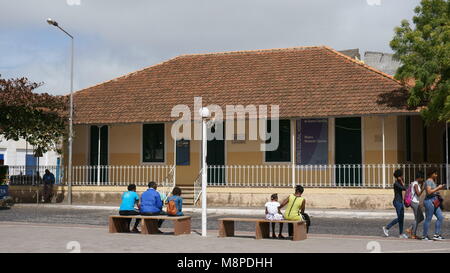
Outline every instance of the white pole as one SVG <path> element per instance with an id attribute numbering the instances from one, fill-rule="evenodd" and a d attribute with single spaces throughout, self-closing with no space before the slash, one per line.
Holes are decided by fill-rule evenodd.
<path id="1" fill-rule="evenodd" d="M 174 147 L 174 155 L 173 172 L 173 185 L 175 188 L 176 184 L 176 168 L 177 152 L 177 132 L 175 132 Z"/>
<path id="2" fill-rule="evenodd" d="M 98 139 L 98 161 L 97 182 L 98 187 L 100 184 L 100 169 L 101 159 L 100 161 L 101 155 L 101 126 L 98 126 L 99 130 Z"/>
<path id="3" fill-rule="evenodd" d="M 74 71 L 73 73 L 74 67 L 74 40 L 73 36 L 69 35 L 71 39 L 71 67 L 70 90 L 70 105 L 69 128 L 69 136 L 68 167 L 68 202 L 70 206 L 72 203 L 72 157 L 73 135 L 73 77 Z"/>
<path id="4" fill-rule="evenodd" d="M 206 196 L 207 184 L 207 166 L 206 162 L 207 150 L 207 142 L 206 119 L 203 118 L 202 121 L 202 236 L 205 237 L 207 236 L 207 203 L 206 205 L 207 200 Z"/>
<path id="5" fill-rule="evenodd" d="M 386 174 L 385 157 L 385 116 L 383 116 L 382 119 L 382 170 L 383 188 L 386 188 Z"/>

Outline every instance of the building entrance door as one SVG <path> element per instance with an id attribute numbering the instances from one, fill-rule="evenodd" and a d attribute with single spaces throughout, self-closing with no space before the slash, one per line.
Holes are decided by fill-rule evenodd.
<path id="1" fill-rule="evenodd" d="M 216 138 L 207 141 L 207 153 L 206 162 L 209 167 L 207 173 L 208 184 L 221 185 L 226 184 L 225 177 L 225 142 L 224 138 L 225 134 L 225 123 L 222 123 L 223 132 L 222 139 L 216 139 Z M 211 133 L 215 133 L 217 123 L 211 129 Z M 210 139 L 210 137 L 207 138 Z"/>
<path id="2" fill-rule="evenodd" d="M 338 165 L 335 172 L 337 185 L 356 186 L 361 185 L 362 179 L 362 171 L 361 166 L 362 160 L 361 137 L 361 117 L 353 117 L 349 118 L 335 118 L 335 164 Z"/>

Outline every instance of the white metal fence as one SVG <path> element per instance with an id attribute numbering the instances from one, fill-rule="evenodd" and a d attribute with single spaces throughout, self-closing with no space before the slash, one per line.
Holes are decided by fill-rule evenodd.
<path id="1" fill-rule="evenodd" d="M 402 169 L 406 183 L 413 181 L 418 171 L 422 171 L 425 175 L 430 168 L 436 168 L 439 174 L 438 181 L 446 181 L 446 164 L 388 164 L 383 167 L 383 164 L 345 165 L 286 165 L 258 165 L 216 166 L 208 166 L 207 178 L 208 180 L 208 186 L 227 187 L 292 187 L 296 185 L 302 185 L 308 187 L 321 187 L 344 188 L 353 187 L 358 188 L 376 188 L 391 187 L 393 180 L 393 174 L 396 169 Z M 383 171 L 386 174 L 383 180 Z"/>
<path id="2" fill-rule="evenodd" d="M 148 182 L 153 181 L 157 182 L 159 187 L 172 187 L 175 185 L 174 176 L 174 166 L 158 165 L 144 165 L 142 166 L 74 166 L 72 169 L 72 185 L 77 186 L 126 186 L 130 184 L 135 184 L 138 186 L 147 186 Z M 42 183 L 42 178 L 46 169 L 47 169 L 55 175 L 55 184 L 67 184 L 67 172 L 68 168 L 63 166 L 27 166 L 8 166 L 8 180 L 11 185 L 36 185 Z"/>
<path id="3" fill-rule="evenodd" d="M 376 188 L 391 187 L 393 180 L 393 172 L 397 169 L 402 169 L 406 183 L 413 181 L 417 172 L 422 171 L 425 175 L 430 168 L 436 168 L 439 174 L 438 183 L 447 181 L 445 164 L 390 164 L 384 166 L 380 164 L 346 165 L 286 165 L 252 165 L 208 166 L 207 171 L 208 186 L 215 187 L 292 187 L 296 185 L 302 185 L 306 187 L 355 188 Z M 175 187 L 175 167 L 170 165 L 143 165 L 141 166 L 74 166 L 72 170 L 72 186 L 126 186 L 132 183 L 138 186 L 146 186 L 150 180 L 158 183 L 159 187 Z M 55 175 L 55 184 L 66 184 L 67 178 L 67 167 L 59 166 L 8 166 L 8 179 L 11 185 L 36 185 L 42 183 L 42 178 L 47 168 Z M 201 176 L 199 175 L 194 182 L 195 197 L 201 196 Z M 383 180 L 383 171 L 386 175 Z"/>

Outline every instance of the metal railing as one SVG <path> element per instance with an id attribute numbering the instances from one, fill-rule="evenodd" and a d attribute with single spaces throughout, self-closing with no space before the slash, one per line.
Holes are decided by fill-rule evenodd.
<path id="1" fill-rule="evenodd" d="M 174 175 L 175 171 L 175 166 L 169 165 L 145 165 L 141 166 L 74 166 L 72 169 L 72 185 L 77 186 L 126 186 L 132 183 L 138 186 L 147 186 L 148 182 L 153 181 L 157 182 L 160 187 L 166 187 L 173 188 L 175 185 Z M 48 168 L 55 176 L 55 180 L 56 184 L 67 184 L 67 166 L 8 166 L 8 172 L 7 179 L 11 185 L 34 185 L 41 183 L 44 172 Z"/>
<path id="2" fill-rule="evenodd" d="M 194 182 L 194 199 L 193 203 L 195 206 L 198 202 L 200 198 L 202 191 L 202 168 L 199 172 L 199 173 Z"/>
<path id="3" fill-rule="evenodd" d="M 10 185 L 38 185 L 43 183 L 42 179 L 46 169 L 53 173 L 55 177 L 55 184 L 64 184 L 64 176 L 65 170 L 63 166 L 0 166 L 7 169 L 7 180 Z"/>
<path id="4" fill-rule="evenodd" d="M 422 170 L 426 176 L 428 168 L 437 168 L 439 175 L 438 181 L 446 181 L 446 164 L 386 164 L 383 168 L 383 164 L 362 164 L 358 165 L 354 164 L 330 165 L 298 165 L 294 166 L 286 164 L 284 165 L 247 165 L 225 166 L 208 166 L 207 172 L 208 186 L 217 187 L 292 187 L 296 185 L 302 185 L 307 187 L 332 188 L 376 188 L 391 187 L 393 180 L 393 174 L 396 169 L 402 169 L 406 184 L 414 180 L 417 172 Z M 383 183 L 383 171 L 385 174 L 385 183 Z"/>
<path id="5" fill-rule="evenodd" d="M 350 164 L 338 165 L 251 165 L 207 166 L 207 179 L 209 187 L 292 187 L 296 185 L 302 185 L 306 187 L 333 188 L 390 188 L 393 181 L 393 174 L 396 169 L 402 169 L 406 183 L 413 181 L 417 172 L 422 170 L 426 174 L 429 168 L 436 168 L 439 174 L 438 183 L 446 180 L 446 164 L 386 164 L 383 168 L 383 164 L 368 164 L 354 165 Z M 161 191 L 170 192 L 176 184 L 175 177 L 175 166 L 169 165 L 142 165 L 138 166 L 74 166 L 72 170 L 72 186 L 126 186 L 132 183 L 138 186 L 147 186 L 149 181 L 157 182 Z M 44 172 L 48 168 L 55 176 L 56 184 L 67 185 L 67 166 L 8 166 L 7 179 L 10 185 L 34 185 L 41 184 Z M 194 182 L 194 201 L 198 201 L 201 194 L 201 169 Z M 383 183 L 383 171 L 385 175 L 385 183 Z"/>

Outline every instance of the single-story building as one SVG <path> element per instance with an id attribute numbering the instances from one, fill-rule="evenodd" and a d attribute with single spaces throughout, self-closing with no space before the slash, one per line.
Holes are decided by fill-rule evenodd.
<path id="1" fill-rule="evenodd" d="M 117 200 L 127 183 L 137 183 L 143 191 L 147 182 L 152 180 L 169 187 L 175 185 L 183 187 L 187 201 L 196 201 L 199 196 L 199 174 L 201 170 L 201 140 L 194 137 L 199 119 L 193 118 L 191 136 L 175 141 L 171 129 L 181 115 L 171 113 L 176 105 L 183 105 L 195 116 L 198 109 L 193 101 L 201 97 L 202 106 L 216 105 L 225 111 L 227 106 L 267 106 L 273 115 L 271 105 L 279 106 L 279 146 L 274 150 L 264 152 L 265 139 L 251 139 L 249 125 L 252 120 L 261 120 L 260 116 L 245 116 L 245 131 L 230 134 L 232 138 L 208 140 L 207 151 L 208 185 L 208 202 L 213 205 L 230 206 L 260 206 L 273 193 L 288 194 L 296 183 L 306 186 L 305 196 L 310 200 L 309 205 L 317 207 L 380 208 L 390 207 L 393 194 L 391 188 L 393 170 L 400 167 L 405 171 L 406 179 L 411 180 L 416 172 L 433 166 L 438 168 L 443 180 L 446 173 L 446 139 L 445 124 L 425 125 L 417 109 L 409 109 L 406 104 L 407 87 L 391 76 L 326 46 L 306 47 L 184 55 L 79 91 L 74 94 L 75 114 L 74 118 L 73 175 L 74 191 L 89 191 L 93 194 L 82 202 L 88 202 L 95 194 L 107 192 L 116 194 L 111 200 Z M 223 135 L 236 127 L 233 118 L 225 117 L 222 123 L 216 122 L 211 131 L 222 126 Z"/>

